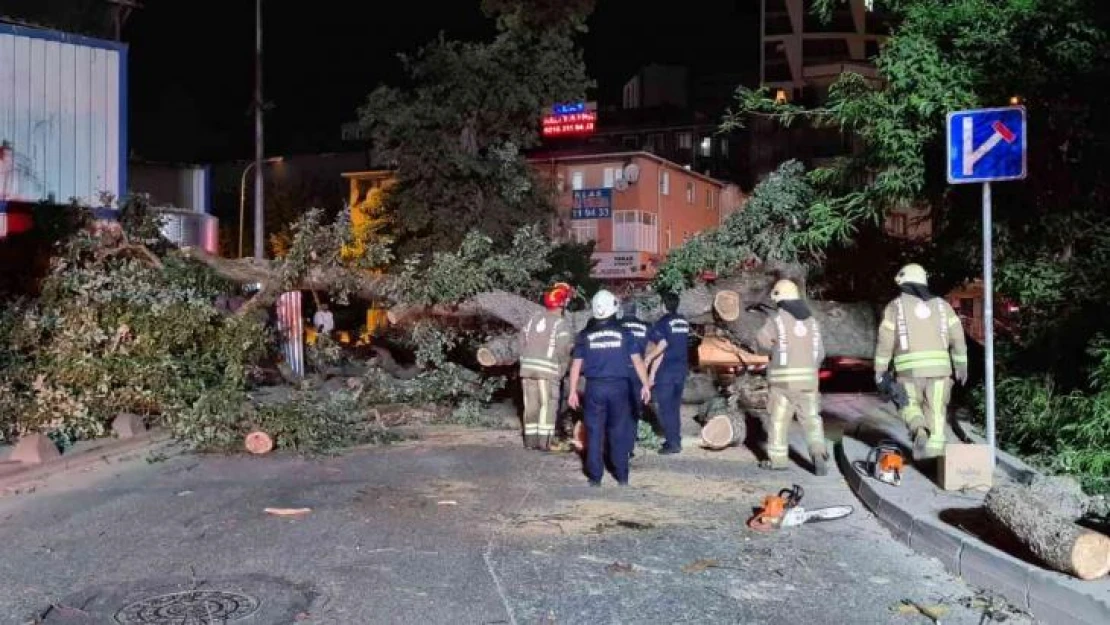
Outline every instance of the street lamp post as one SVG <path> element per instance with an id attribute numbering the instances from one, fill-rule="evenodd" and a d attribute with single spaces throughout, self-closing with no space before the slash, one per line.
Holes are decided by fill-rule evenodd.
<path id="1" fill-rule="evenodd" d="M 242 258 L 244 254 L 244 230 L 245 208 L 246 182 L 248 173 L 257 165 L 259 161 L 251 161 L 244 170 L 241 179 L 241 185 L 239 215 L 239 226 L 238 257 Z M 283 157 L 273 157 L 260 162 L 269 163 L 278 163 L 282 161 Z"/>
<path id="2" fill-rule="evenodd" d="M 258 166 L 255 173 L 254 195 L 255 193 L 254 257 L 260 260 L 264 258 L 264 209 L 263 202 L 264 196 L 261 163 L 263 159 L 263 128 L 262 63 L 262 0 L 256 0 L 256 37 L 255 90 L 255 161 Z"/>

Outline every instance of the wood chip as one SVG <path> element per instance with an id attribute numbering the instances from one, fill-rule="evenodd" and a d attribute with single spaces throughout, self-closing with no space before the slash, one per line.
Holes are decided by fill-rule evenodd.
<path id="1" fill-rule="evenodd" d="M 312 508 L 266 508 L 263 512 L 278 516 L 295 516 L 307 514 L 311 512 Z"/>
<path id="2" fill-rule="evenodd" d="M 717 560 L 711 559 L 698 559 L 682 567 L 682 571 L 689 574 L 702 572 L 710 568 L 716 568 L 720 566 L 720 564 Z"/>

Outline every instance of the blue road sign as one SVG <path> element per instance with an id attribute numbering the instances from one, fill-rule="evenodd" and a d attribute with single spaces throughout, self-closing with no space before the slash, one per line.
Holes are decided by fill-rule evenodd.
<path id="1" fill-rule="evenodd" d="M 947 114 L 948 182 L 952 184 L 989 182 L 1024 179 L 1026 175 L 1026 117 L 1024 107 L 1011 107 L 958 111 Z"/>
<path id="2" fill-rule="evenodd" d="M 607 219 L 612 217 L 612 190 L 607 188 L 594 189 L 574 190 L 572 195 L 573 199 L 571 215 L 572 220 L 597 219 Z"/>

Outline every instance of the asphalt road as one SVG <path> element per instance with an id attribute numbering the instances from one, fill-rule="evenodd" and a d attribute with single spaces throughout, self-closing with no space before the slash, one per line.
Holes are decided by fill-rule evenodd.
<path id="1" fill-rule="evenodd" d="M 438 430 L 417 441 L 322 459 L 177 456 L 154 464 L 140 458 L 79 475 L 57 477 L 31 493 L 0 498 L 0 623 L 319 624 L 406 623 L 933 623 L 903 601 L 940 609 L 944 625 L 993 622 L 978 591 L 947 575 L 937 562 L 921 558 L 892 539 L 856 501 L 838 474 L 818 479 L 798 469 L 771 477 L 758 469 L 746 448 L 714 454 L 694 449 L 674 458 L 643 454 L 634 463 L 631 488 L 621 489 L 608 479 L 600 489 L 587 488 L 574 455 L 541 455 L 521 449 L 514 433 Z M 745 529 L 744 520 L 763 495 L 793 482 L 805 486 L 807 506 L 853 504 L 857 511 L 847 519 L 763 535 Z M 263 512 L 266 507 L 312 508 L 303 516 L 281 517 Z M 1008 623 L 1029 622 L 1004 610 Z"/>

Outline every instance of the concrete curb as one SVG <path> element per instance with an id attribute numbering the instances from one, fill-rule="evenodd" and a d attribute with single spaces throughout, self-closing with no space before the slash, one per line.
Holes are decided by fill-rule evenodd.
<path id="1" fill-rule="evenodd" d="M 1020 608 L 1031 612 L 1039 621 L 1052 625 L 1103 625 L 1110 622 L 1110 592 L 1089 587 L 1094 582 L 1085 582 L 1028 564 L 968 535 L 929 515 L 912 513 L 895 504 L 883 490 L 896 488 L 865 479 L 854 468 L 842 440 L 833 445 L 837 464 L 849 485 L 859 498 L 892 533 L 894 537 L 919 553 L 938 559 L 948 571 L 971 584 L 996 592 Z"/>
<path id="2" fill-rule="evenodd" d="M 144 448 L 160 446 L 170 440 L 168 433 L 156 429 L 151 430 L 129 439 L 104 439 L 71 454 L 62 455 L 60 459 L 42 464 L 20 467 L 0 473 L 0 490 L 10 489 L 30 481 L 40 480 L 53 475 L 75 470 L 81 470 L 99 463 L 105 463 L 124 454 L 133 453 Z"/>

